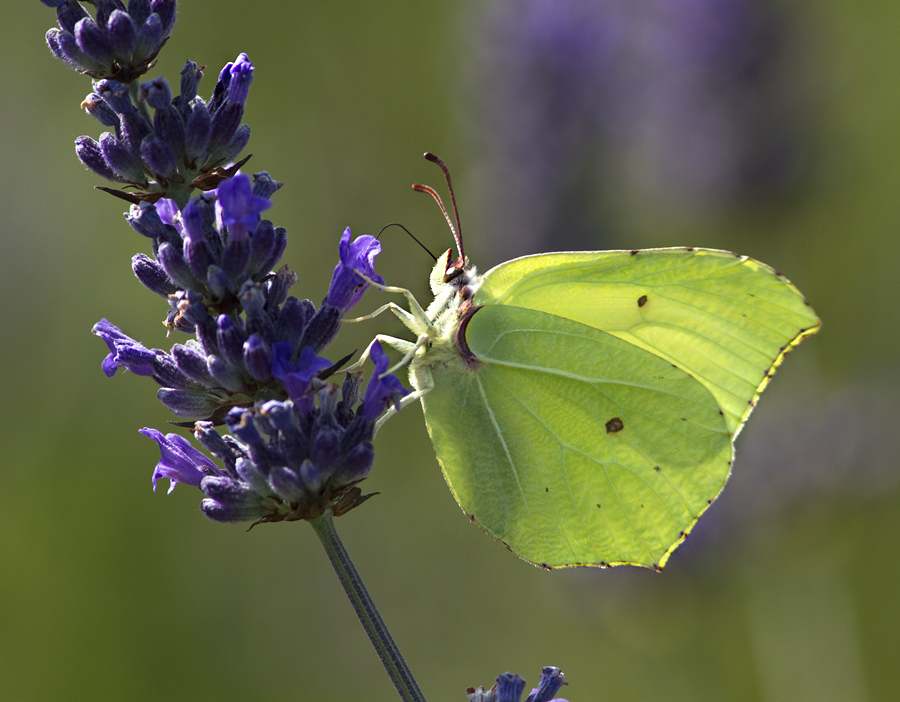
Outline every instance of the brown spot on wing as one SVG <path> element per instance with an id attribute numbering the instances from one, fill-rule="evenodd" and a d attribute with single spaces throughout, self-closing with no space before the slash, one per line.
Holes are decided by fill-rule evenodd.
<path id="1" fill-rule="evenodd" d="M 624 423 L 622 419 L 618 417 L 614 417 L 606 422 L 605 425 L 607 433 L 616 433 L 624 429 Z"/>

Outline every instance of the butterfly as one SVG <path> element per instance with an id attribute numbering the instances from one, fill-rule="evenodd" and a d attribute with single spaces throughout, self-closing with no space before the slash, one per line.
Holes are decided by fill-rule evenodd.
<path id="1" fill-rule="evenodd" d="M 438 195 L 428 186 L 412 186 L 435 196 L 453 233 L 459 255 L 452 259 L 450 249 L 439 258 L 429 278 L 434 299 L 425 310 L 406 289 L 378 285 L 382 290 L 404 294 L 409 310 L 390 302 L 374 314 L 390 308 L 417 338 L 413 341 L 380 335 L 376 338 L 401 352 L 414 390 L 400 404 L 421 401 L 428 431 L 449 488 L 467 517 L 526 561 L 544 567 L 638 565 L 660 569 L 722 490 L 732 470 L 733 443 L 777 366 L 794 346 L 820 328 L 820 321 L 802 295 L 786 278 L 762 263 L 730 252 L 698 248 L 671 248 L 538 254 L 512 259 L 480 275 L 464 256 L 458 220 L 455 230 Z M 448 170 L 439 157 L 425 156 L 442 167 L 453 198 Z"/>

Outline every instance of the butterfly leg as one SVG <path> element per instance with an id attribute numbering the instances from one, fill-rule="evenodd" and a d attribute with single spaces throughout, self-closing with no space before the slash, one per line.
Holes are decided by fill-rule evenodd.
<path id="1" fill-rule="evenodd" d="M 378 334 L 368 345 L 361 356 L 358 361 L 344 369 L 345 372 L 352 372 L 360 369 L 369 357 L 373 346 L 377 342 L 381 342 L 397 350 L 404 354 L 404 358 L 408 353 L 411 357 L 417 347 L 415 343 L 394 337 Z M 395 368 L 390 369 L 385 372 L 392 373 L 399 364 L 395 364 Z"/>
<path id="2" fill-rule="evenodd" d="M 341 320 L 345 323 L 356 323 L 372 319 L 386 311 L 389 310 L 399 318 L 407 328 L 416 333 L 421 324 L 414 316 L 395 303 L 391 302 L 380 307 L 371 313 L 357 318 Z"/>
<path id="3" fill-rule="evenodd" d="M 412 292 L 405 288 L 383 285 L 369 278 L 357 270 L 353 271 L 370 285 L 384 292 L 402 294 L 406 299 L 410 308 L 408 312 L 396 305 L 387 305 L 376 312 L 381 312 L 385 308 L 391 309 L 413 333 L 420 335 L 431 330 L 431 324 L 425 311 L 418 302 Z"/>
<path id="4" fill-rule="evenodd" d="M 416 375 L 414 382 L 416 389 L 412 392 L 402 398 L 386 411 L 376 422 L 374 430 L 373 437 L 387 420 L 389 418 L 408 405 L 418 401 L 426 394 L 433 389 L 434 385 L 432 376 L 428 368 L 423 366 L 418 369 Z"/>

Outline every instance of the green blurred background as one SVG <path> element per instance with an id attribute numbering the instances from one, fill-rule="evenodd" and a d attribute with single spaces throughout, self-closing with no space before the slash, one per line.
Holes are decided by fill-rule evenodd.
<path id="1" fill-rule="evenodd" d="M 717 55 L 670 82 L 670 62 L 644 60 L 683 26 L 701 30 L 715 2 L 649 3 L 612 21 L 620 57 L 572 82 L 597 80 L 597 111 L 566 117 L 563 80 L 516 54 L 536 44 L 509 3 L 311 2 L 180 2 L 180 19 L 156 69 L 174 83 L 186 57 L 210 66 L 200 92 L 208 97 L 220 66 L 245 50 L 257 68 L 245 119 L 252 127 L 250 170 L 267 170 L 284 184 L 269 215 L 291 235 L 285 261 L 301 276 L 295 295 L 322 299 L 342 229 L 370 233 L 399 220 L 436 250 L 449 245 L 448 233 L 433 203 L 408 189 L 413 181 L 441 185 L 440 173 L 420 157 L 426 149 L 442 155 L 453 171 L 470 255 L 482 270 L 529 249 L 608 248 L 690 245 L 732 249 L 772 264 L 800 287 L 824 321 L 823 330 L 790 356 L 740 438 L 735 472 L 725 492 L 662 573 L 628 569 L 543 572 L 519 560 L 466 520 L 444 484 L 417 407 L 390 421 L 377 438 L 378 461 L 365 487 L 382 493 L 337 522 L 344 540 L 429 701 L 464 700 L 464 690 L 512 669 L 534 683 L 543 664 L 563 667 L 571 700 L 863 701 L 899 699 L 900 599 L 897 358 L 900 108 L 900 3 L 825 0 L 742 5 L 762 28 L 736 81 L 716 74 Z M 3 236 L 2 273 L 4 390 L 0 484 L 0 700 L 391 700 L 396 698 L 311 530 L 301 523 L 246 528 L 214 524 L 200 515 L 198 492 L 182 486 L 169 496 L 149 490 L 158 449 L 136 431 L 169 420 L 147 380 L 123 374 L 110 381 L 99 370 L 106 348 L 88 331 L 103 316 L 149 346 L 166 346 L 163 303 L 136 283 L 128 261 L 146 243 L 122 220 L 123 203 L 91 188 L 98 182 L 74 158 L 73 139 L 102 129 L 78 108 L 91 86 L 50 57 L 42 38 L 56 18 L 34 0 L 6 4 L 0 33 Z M 387 281 L 426 296 L 429 258 L 396 229 L 388 231 L 378 269 Z M 690 116 L 719 115 L 718 128 L 732 136 L 712 145 L 742 153 L 697 184 Z M 375 331 L 401 332 L 397 324 L 385 321 L 345 330 L 333 354 L 362 347 Z M 653 89 L 673 90 L 679 107 L 669 113 Z M 753 157 L 773 146 L 775 157 L 756 170 Z M 558 11 L 586 11 L 587 3 L 561 2 Z M 371 292 L 359 309 L 382 302 Z"/>

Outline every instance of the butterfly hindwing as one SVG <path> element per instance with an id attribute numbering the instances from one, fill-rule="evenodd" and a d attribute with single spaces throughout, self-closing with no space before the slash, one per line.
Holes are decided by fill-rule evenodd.
<path id="1" fill-rule="evenodd" d="M 505 304 L 490 304 L 476 311 L 465 327 L 465 340 L 478 361 L 471 366 L 431 366 L 435 388 L 422 398 L 427 425 L 446 478 L 463 511 L 526 560 L 546 566 L 634 564 L 660 566 L 722 488 L 730 471 L 732 443 L 727 424 L 716 400 L 705 386 L 663 358 L 593 327 L 552 314 Z"/>

